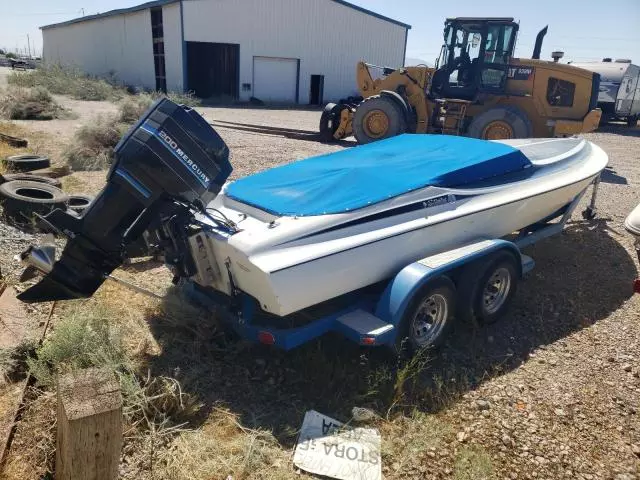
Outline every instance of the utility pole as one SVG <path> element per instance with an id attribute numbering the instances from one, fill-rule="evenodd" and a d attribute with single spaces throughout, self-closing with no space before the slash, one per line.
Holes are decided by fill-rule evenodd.
<path id="1" fill-rule="evenodd" d="M 29 34 L 27 34 L 28 47 L 29 59 L 33 58 L 31 56 L 30 43 Z"/>

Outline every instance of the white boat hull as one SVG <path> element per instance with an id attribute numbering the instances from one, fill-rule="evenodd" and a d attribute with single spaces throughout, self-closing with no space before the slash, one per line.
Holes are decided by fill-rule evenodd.
<path id="1" fill-rule="evenodd" d="M 361 223 L 356 221 L 381 210 L 379 206 L 366 207 L 359 212 L 302 218 L 290 217 L 277 218 L 230 200 L 222 193 L 211 205 L 233 220 L 241 219 L 238 224 L 244 231 L 233 236 L 214 231 L 203 232 L 210 247 L 207 260 L 199 263 L 199 274 L 193 279 L 199 284 L 230 294 L 232 286 L 254 297 L 265 311 L 280 317 L 392 277 L 407 265 L 428 256 L 483 239 L 503 237 L 548 217 L 567 205 L 586 189 L 607 163 L 606 154 L 592 144 L 589 159 L 570 168 L 559 169 L 541 177 L 534 177 L 499 187 L 491 186 L 471 190 L 449 189 L 430 189 L 405 195 L 405 202 L 414 202 L 422 196 L 427 198 L 449 196 L 450 201 L 438 206 L 427 206 L 404 213 Z M 205 269 L 218 271 L 214 276 L 202 274 Z M 396 207 L 401 203 L 394 200 L 387 207 Z M 354 224 L 343 228 L 346 219 Z"/>

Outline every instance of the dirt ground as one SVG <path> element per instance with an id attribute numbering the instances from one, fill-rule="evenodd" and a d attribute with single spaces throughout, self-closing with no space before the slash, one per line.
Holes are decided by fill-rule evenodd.
<path id="1" fill-rule="evenodd" d="M 392 420 L 379 422 L 383 437 L 383 471 L 386 479 L 425 478 L 597 479 L 640 480 L 640 295 L 633 295 L 631 282 L 639 273 L 633 243 L 622 227 L 623 219 L 640 200 L 640 130 L 619 125 L 583 136 L 606 150 L 611 161 L 603 176 L 598 202 L 598 218 L 590 223 L 580 218 L 581 205 L 563 233 L 524 250 L 537 261 L 535 270 L 522 282 L 510 313 L 499 323 L 485 327 L 457 325 L 450 341 L 426 364 L 407 395 L 391 408 L 375 385 L 382 384 L 387 367 L 381 354 L 363 350 L 333 336 L 286 354 L 257 347 L 236 346 L 228 350 L 174 341 L 174 333 L 148 319 L 148 333 L 161 347 L 161 353 L 149 359 L 150 370 L 157 375 L 175 375 L 203 404 L 201 425 L 205 434 L 218 405 L 229 409 L 243 426 L 273 432 L 279 450 L 290 452 L 305 410 L 314 409 L 346 421 L 352 406 L 367 406 Z M 352 147 L 352 140 L 330 145 L 318 142 L 315 135 L 320 111 L 234 108 L 197 108 L 213 124 L 230 147 L 235 178 L 296 159 Z M 116 108 L 107 102 L 76 102 L 60 97 L 59 102 L 78 113 L 78 119 L 21 123 L 27 128 L 56 136 L 50 154 L 58 161 L 59 150 L 80 124 Z M 29 238 L 0 228 L 0 263 L 2 271 L 17 272 L 11 258 Z M 153 287 L 169 279 L 161 266 L 123 268 L 118 274 Z M 65 180 L 73 189 L 95 192 L 100 188 L 104 173 L 78 173 Z M 293 466 L 288 462 L 272 464 L 274 478 L 293 478 Z"/>

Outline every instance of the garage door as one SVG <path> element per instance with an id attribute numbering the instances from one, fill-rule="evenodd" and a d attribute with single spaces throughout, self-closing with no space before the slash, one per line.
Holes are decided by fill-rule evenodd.
<path id="1" fill-rule="evenodd" d="M 238 98 L 239 72 L 239 44 L 210 43 L 206 42 L 194 42 L 188 41 L 186 45 L 187 55 L 187 84 L 188 90 L 193 90 L 198 97 L 207 98 L 214 96 L 229 96 L 233 98 Z"/>
<path id="2" fill-rule="evenodd" d="M 298 71 L 298 59 L 286 58 L 264 57 L 255 56 L 253 64 L 254 82 L 253 96 L 265 102 L 274 102 L 297 103 Z"/>

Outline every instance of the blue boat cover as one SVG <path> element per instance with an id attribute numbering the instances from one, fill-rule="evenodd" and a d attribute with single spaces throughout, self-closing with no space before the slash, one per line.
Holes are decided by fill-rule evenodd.
<path id="1" fill-rule="evenodd" d="M 504 144 L 463 137 L 436 135 L 406 134 L 365 145 L 298 161 L 258 173 L 233 182 L 226 188 L 226 195 L 238 201 L 280 216 L 307 216 L 342 213 L 365 207 L 427 186 L 456 187 L 527 168 L 532 165 L 520 150 Z"/>

